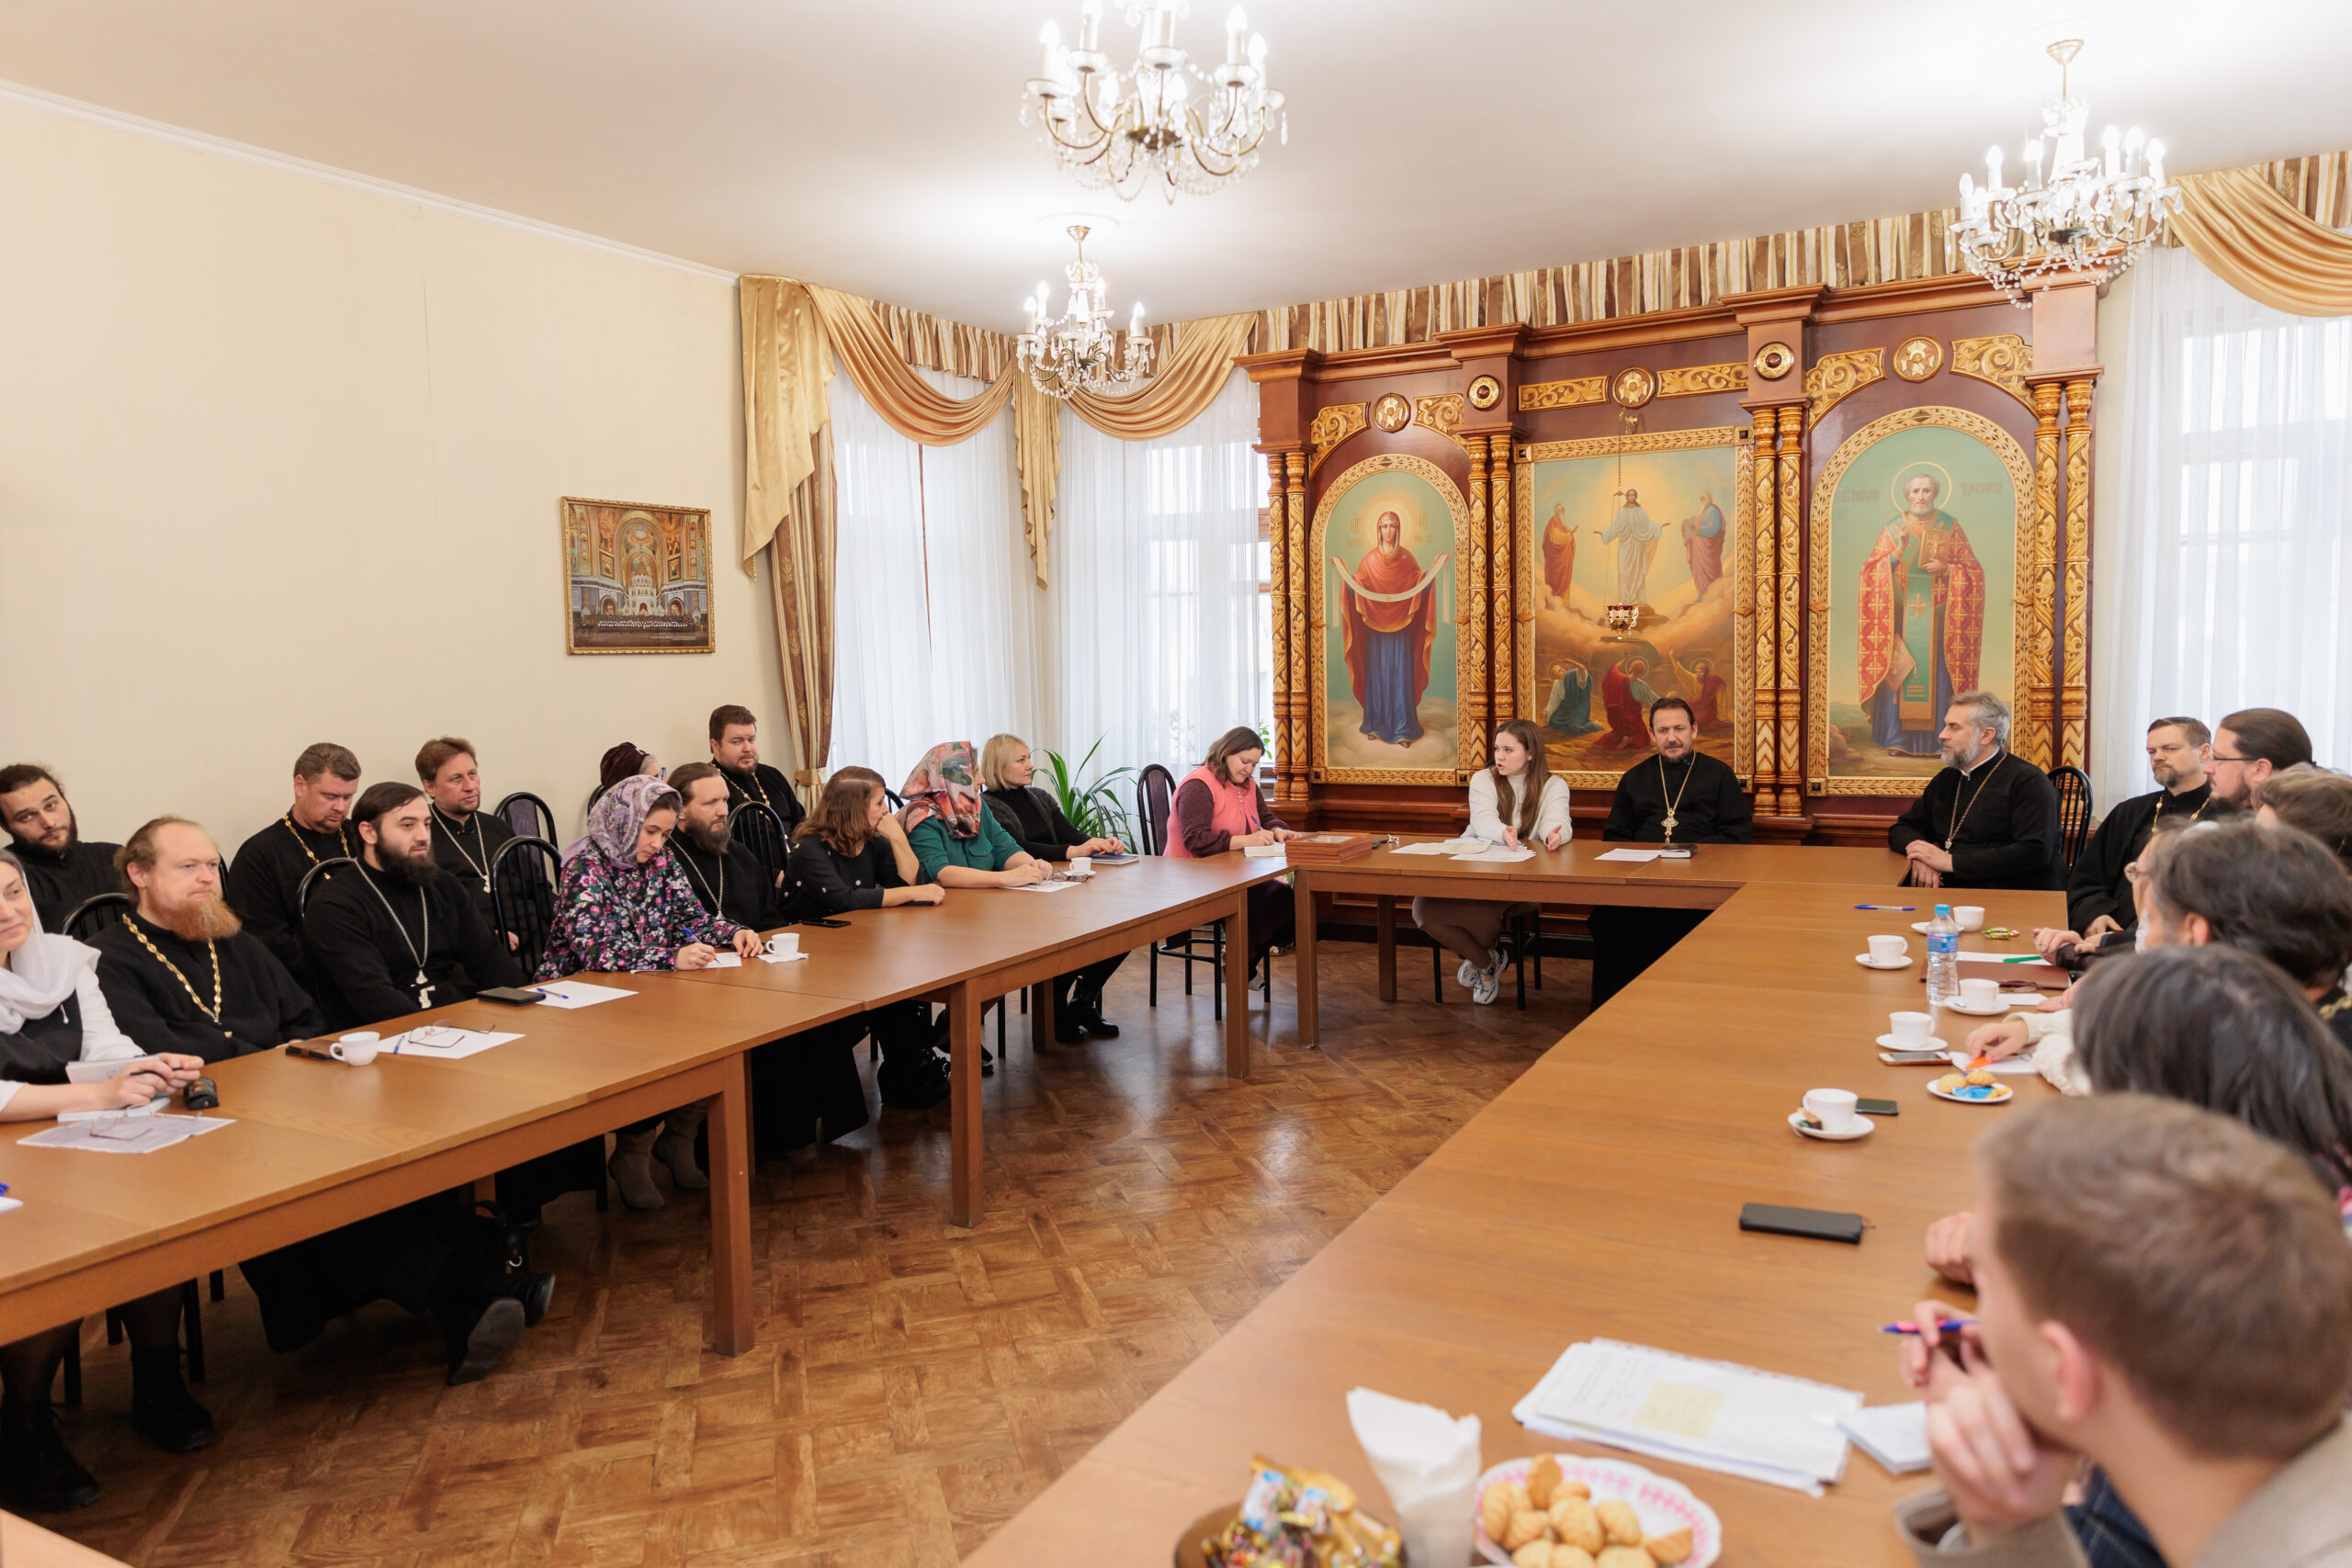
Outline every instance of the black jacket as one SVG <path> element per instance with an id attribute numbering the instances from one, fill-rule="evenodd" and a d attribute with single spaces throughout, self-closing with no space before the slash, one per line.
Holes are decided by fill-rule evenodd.
<path id="1" fill-rule="evenodd" d="M 1034 784 L 1021 788 L 989 788 L 982 796 L 999 823 L 1024 852 L 1042 862 L 1065 861 L 1071 848 L 1089 842 L 1091 836 L 1077 829 L 1049 793 Z"/>
<path id="2" fill-rule="evenodd" d="M 793 920 L 834 917 L 851 910 L 881 908 L 885 889 L 907 885 L 899 875 L 892 846 L 878 835 L 870 837 L 859 855 L 842 856 L 813 834 L 796 844 L 786 874 L 786 917 Z"/>
<path id="3" fill-rule="evenodd" d="M 2047 890 L 2060 887 L 2059 813 L 2055 789 L 2043 771 L 2003 750 L 1965 777 L 1958 769 L 1944 767 L 1890 828 L 1887 840 L 1894 851 L 1903 853 L 1912 842 L 1925 839 L 1940 847 L 1949 840 L 1953 869 L 1941 877 L 1941 886 Z"/>
<path id="4" fill-rule="evenodd" d="M 94 944 L 101 954 L 96 974 L 118 1026 L 144 1050 L 198 1055 L 209 1062 L 220 1061 L 317 1035 L 326 1027 L 316 1005 L 268 948 L 246 931 L 211 944 L 187 942 L 131 914 L 99 934 Z M 220 1000 L 218 1022 L 206 1015 L 212 999 L 217 953 Z M 177 978 L 155 956 L 156 952 L 179 970 Z M 191 988 L 203 999 L 201 1009 L 190 997 Z M 155 953 L 137 939 L 143 934 Z"/>
<path id="5" fill-rule="evenodd" d="M 370 869 L 358 875 L 341 875 L 314 888 L 303 923 L 304 946 L 321 986 L 329 1024 L 335 1028 L 357 1027 L 463 1000 L 490 986 L 520 987 L 526 979 L 505 944 L 484 922 L 466 889 L 444 871 L 421 888 Z M 420 946 L 430 999 L 420 999 L 415 977 Z"/>

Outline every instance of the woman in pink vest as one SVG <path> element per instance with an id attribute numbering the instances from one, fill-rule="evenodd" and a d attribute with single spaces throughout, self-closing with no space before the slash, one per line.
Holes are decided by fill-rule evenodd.
<path id="1" fill-rule="evenodd" d="M 1205 761 L 1182 778 L 1173 798 L 1171 821 L 1163 853 L 1179 858 L 1201 858 L 1250 846 L 1278 843 L 1299 836 L 1277 818 L 1260 791 L 1255 775 L 1263 752 L 1263 742 L 1255 729 L 1239 726 L 1225 733 L 1210 748 Z M 1250 888 L 1250 964 L 1252 968 L 1272 946 L 1290 946 L 1295 935 L 1293 898 L 1288 886 L 1276 878 Z"/>

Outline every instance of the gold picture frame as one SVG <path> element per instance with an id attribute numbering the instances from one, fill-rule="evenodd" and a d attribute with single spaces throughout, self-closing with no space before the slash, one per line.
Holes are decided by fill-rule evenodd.
<path id="1" fill-rule="evenodd" d="M 709 509 L 636 503 L 566 496 L 559 503 L 559 558 L 564 580 L 565 648 L 570 654 L 707 654 L 715 651 L 715 614 Z"/>

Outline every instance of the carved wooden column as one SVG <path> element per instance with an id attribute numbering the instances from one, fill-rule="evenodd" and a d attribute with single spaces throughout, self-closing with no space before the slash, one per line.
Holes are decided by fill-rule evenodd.
<path id="1" fill-rule="evenodd" d="M 1313 709 L 1306 637 L 1311 592 L 1316 585 L 1304 568 L 1307 522 L 1306 488 L 1320 355 L 1298 348 L 1246 355 L 1237 362 L 1247 370 L 1259 391 L 1259 451 L 1267 457 L 1270 473 L 1268 520 L 1274 696 L 1271 725 L 1275 770 L 1274 798 L 1302 804 L 1307 799 L 1311 760 L 1310 726 Z M 1304 812 L 1294 812 L 1288 819 L 1304 826 Z"/>
<path id="2" fill-rule="evenodd" d="M 1284 452 L 1266 452 L 1270 473 L 1268 520 L 1270 573 L 1269 594 L 1272 703 L 1271 736 L 1276 770 L 1275 798 L 1288 799 L 1291 756 L 1289 720 L 1293 701 L 1293 671 L 1286 632 L 1289 604 L 1292 592 L 1289 572 L 1288 540 L 1289 535 Z"/>
<path id="3" fill-rule="evenodd" d="M 2092 459 L 2090 417 L 2094 381 L 2078 376 L 2065 381 L 2064 397 L 2067 418 L 2065 450 L 2065 528 L 2063 585 L 2064 623 L 2058 675 L 2059 762 L 2083 768 L 2086 753 L 2086 648 Z"/>
<path id="4" fill-rule="evenodd" d="M 2059 415 L 2063 384 L 2059 378 L 2030 379 L 2036 410 L 2035 486 L 2028 570 L 2016 592 L 2016 610 L 2025 629 L 2026 667 L 2016 671 L 2017 708 L 2012 724 L 2011 749 L 2019 758 L 2047 769 L 2053 761 L 2051 728 L 2053 711 L 2054 626 L 2060 494 Z"/>
<path id="5" fill-rule="evenodd" d="M 1800 625 L 1802 603 L 1801 548 L 1803 531 L 1802 482 L 1804 405 L 1796 403 L 1779 410 L 1778 499 L 1778 604 L 1777 816 L 1792 818 L 1804 816 L 1804 784 L 1802 765 L 1803 656 Z"/>
<path id="6" fill-rule="evenodd" d="M 1464 442 L 1468 453 L 1469 561 L 1457 574 L 1457 603 L 1463 612 L 1457 618 L 1457 666 L 1463 676 L 1458 687 L 1459 770 L 1466 775 L 1486 764 L 1489 610 L 1487 446 L 1483 437 Z"/>
<path id="7" fill-rule="evenodd" d="M 1489 435 L 1489 504 L 1488 556 L 1491 615 L 1489 718 L 1486 733 L 1517 715 L 1514 670 L 1517 620 L 1514 563 L 1516 550 L 1511 475 L 1512 434 L 1506 433 Z"/>
<path id="8" fill-rule="evenodd" d="M 1752 418 L 1744 496 L 1751 517 L 1753 597 L 1749 637 L 1754 666 L 1754 809 L 1765 841 L 1800 840 L 1812 825 L 1806 814 L 1804 754 L 1804 694 L 1803 487 L 1807 336 L 1811 317 L 1827 290 L 1817 285 L 1751 292 L 1725 297 L 1747 333 L 1748 396 L 1742 401 Z"/>
<path id="9" fill-rule="evenodd" d="M 1779 684 L 1777 486 L 1775 458 L 1778 410 L 1768 408 L 1754 412 L 1749 449 L 1752 535 L 1748 543 L 1753 576 L 1752 659 L 1755 720 L 1753 787 L 1759 802 L 1777 802 L 1778 716 Z"/>
<path id="10" fill-rule="evenodd" d="M 1307 643 L 1309 609 L 1316 580 L 1307 571 L 1306 547 L 1309 525 L 1306 487 L 1309 458 L 1303 448 L 1284 453 L 1287 521 L 1284 549 L 1290 592 L 1283 619 L 1273 628 L 1276 639 L 1287 642 L 1287 660 L 1294 681 L 1286 732 L 1281 743 L 1277 784 L 1288 785 L 1288 800 L 1304 801 L 1307 798 L 1312 751 L 1310 729 L 1315 707 L 1307 673 L 1312 670 Z"/>

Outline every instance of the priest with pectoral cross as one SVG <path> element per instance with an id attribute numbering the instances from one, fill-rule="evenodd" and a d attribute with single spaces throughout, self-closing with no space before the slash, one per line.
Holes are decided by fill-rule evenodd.
<path id="1" fill-rule="evenodd" d="M 1752 842 L 1753 806 L 1730 765 L 1696 750 L 1696 726 L 1690 704 L 1670 695 L 1652 702 L 1647 716 L 1656 752 L 1632 764 L 1620 779 L 1601 838 L 1612 841 L 1676 845 Z M 1593 908 L 1587 923 L 1596 944 L 1591 1005 L 1599 1006 L 1646 969 L 1704 919 L 1705 911 L 1612 906 Z"/>
<path id="2" fill-rule="evenodd" d="M 498 853 L 515 835 L 512 826 L 494 813 L 481 810 L 482 786 L 472 742 L 451 735 L 427 741 L 415 758 L 419 782 L 430 797 L 434 860 L 458 883 L 486 923 L 495 923 L 492 887 Z"/>
<path id="3" fill-rule="evenodd" d="M 286 812 L 253 834 L 239 848 L 223 881 L 225 898 L 250 933 L 259 939 L 301 985 L 313 986 L 301 937 L 300 885 L 310 871 L 337 858 L 356 857 L 359 849 L 345 819 L 357 789 L 362 768 L 355 754 L 339 744 L 322 742 L 306 748 L 295 762 L 292 804 Z M 331 869 L 312 884 L 314 892 L 335 877 Z"/>
<path id="4" fill-rule="evenodd" d="M 2056 790 L 2042 769 L 2005 750 L 2011 717 L 2007 704 L 1989 692 L 1966 692 L 1952 699 L 1939 734 L 1943 768 L 1889 829 L 1888 846 L 1909 859 L 1907 885 L 1917 887 L 2050 889 L 2063 886 L 2059 846 L 2060 825 Z"/>
<path id="5" fill-rule="evenodd" d="M 303 939 L 333 1028 L 358 1027 L 469 998 L 486 986 L 522 986 L 525 977 L 507 949 L 484 922 L 467 890 L 435 863 L 430 798 L 415 784 L 386 781 L 364 791 L 350 814 L 360 849 L 361 873 L 314 887 L 303 922 Z"/>

